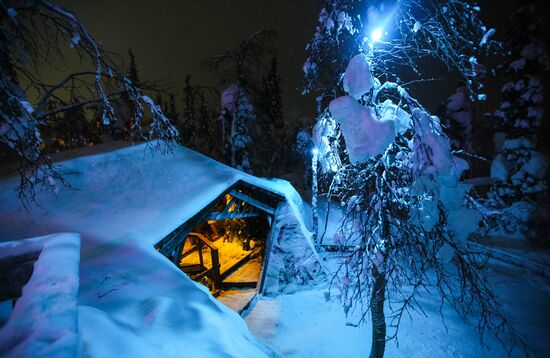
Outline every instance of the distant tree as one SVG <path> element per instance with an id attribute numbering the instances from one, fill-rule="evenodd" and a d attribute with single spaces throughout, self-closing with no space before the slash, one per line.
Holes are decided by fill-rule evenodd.
<path id="1" fill-rule="evenodd" d="M 138 87 L 142 84 L 139 78 L 137 66 L 134 53 L 130 48 L 128 51 L 130 61 L 129 63 L 128 78 L 132 83 L 134 85 Z"/>
<path id="2" fill-rule="evenodd" d="M 473 117 L 474 115 L 469 93 L 467 88 L 463 86 L 456 89 L 456 90 L 441 106 L 440 114 L 443 122 L 447 128 L 446 132 L 450 139 L 453 149 L 458 150 L 463 150 L 472 153 L 473 151 Z"/>
<path id="3" fill-rule="evenodd" d="M 222 160 L 223 144 L 220 125 L 218 118 L 218 108 L 211 109 L 211 105 L 206 98 L 206 92 L 211 89 L 191 84 L 191 76 L 187 76 L 185 82 L 183 89 L 183 110 L 180 117 L 178 115 L 178 128 L 180 132 L 180 142 L 185 146 L 205 154 L 218 160 Z"/>
<path id="4" fill-rule="evenodd" d="M 261 29 L 235 47 L 231 47 L 219 55 L 206 60 L 204 66 L 215 75 L 221 85 L 226 87 L 221 96 L 220 120 L 222 123 L 223 141 L 230 164 L 235 167 L 250 172 L 255 165 L 250 162 L 250 147 L 257 144 L 250 136 L 251 127 L 257 119 L 255 105 L 258 101 L 258 97 L 262 92 L 260 86 L 262 75 L 269 69 L 264 58 L 274 55 L 274 41 L 275 33 L 268 29 Z"/>
<path id="5" fill-rule="evenodd" d="M 476 230 L 481 214 L 469 192 L 470 187 L 459 180 L 468 163 L 451 150 L 451 145 L 437 117 L 431 115 L 404 87 L 402 77 L 408 71 L 422 80 L 420 59 L 428 57 L 438 60 L 465 78 L 468 96 L 476 100 L 481 83 L 478 77 L 478 58 L 489 49 L 492 30 L 487 30 L 479 18 L 479 8 L 465 1 L 409 1 L 405 2 L 328 0 L 320 12 L 318 28 L 308 46 L 309 56 L 304 66 L 306 81 L 305 91 L 318 93 L 319 116 L 313 131 L 313 169 L 317 158 L 320 166 L 319 190 L 330 199 L 340 204 L 344 213 L 339 229 L 333 239 L 341 248 L 341 262 L 332 280 L 338 283 L 345 312 L 359 311 L 359 323 L 369 320 L 372 326 L 371 358 L 383 358 L 387 341 L 397 337 L 403 315 L 412 310 L 422 310 L 417 298 L 421 291 L 438 293 L 442 305 L 449 304 L 465 321 L 473 322 L 481 336 L 489 330 L 504 342 L 516 343 L 519 339 L 510 323 L 501 311 L 483 271 L 485 261 L 467 245 L 468 234 Z"/>
<path id="6" fill-rule="evenodd" d="M 257 101 L 256 112 L 257 116 L 251 134 L 252 141 L 260 143 L 254 147 L 252 155 L 252 162 L 255 164 L 253 169 L 256 174 L 268 177 L 279 176 L 291 171 L 295 163 L 291 163 L 289 159 L 292 154 L 292 146 L 286 145 L 292 141 L 295 134 L 290 126 L 284 121 L 282 107 L 282 100 L 281 79 L 278 72 L 277 58 L 273 56 L 267 73 L 263 79 L 263 87 Z"/>
<path id="7" fill-rule="evenodd" d="M 231 166 L 249 173 L 252 172 L 252 167 L 249 154 L 252 141 L 250 134 L 251 128 L 254 124 L 256 117 L 253 106 L 243 87 L 237 85 L 233 85 L 226 88 L 222 94 L 220 115 L 219 117 L 224 135 L 225 148 L 229 155 Z"/>
<path id="8" fill-rule="evenodd" d="M 176 123 L 180 122 L 179 121 L 179 113 L 177 110 L 175 103 L 175 95 L 171 93 L 170 92 L 168 102 L 166 106 L 166 114 L 167 118 L 169 118 L 171 122 Z"/>
<path id="9" fill-rule="evenodd" d="M 128 110 L 127 116 L 121 116 L 127 118 L 120 118 L 126 121 L 124 131 L 124 138 L 127 140 L 134 140 L 131 135 L 132 131 L 132 125 L 135 121 L 132 115 L 135 111 L 134 104 L 129 93 L 123 93 L 120 105 L 126 108 L 119 108 L 119 115 L 126 110 Z M 129 60 L 129 68 L 127 74 L 128 79 L 134 86 L 139 87 L 141 86 L 141 82 L 139 78 L 137 66 L 134 53 L 131 49 L 128 50 Z"/>
<path id="10" fill-rule="evenodd" d="M 275 129 L 282 129 L 284 125 L 282 106 L 282 99 L 281 80 L 279 75 L 277 57 L 272 57 L 269 71 L 265 80 L 265 95 L 268 105 L 266 110 L 271 124 Z"/>
<path id="11" fill-rule="evenodd" d="M 141 140 L 160 139 L 156 143 L 156 148 L 166 148 L 165 143 L 173 143 L 177 135 L 177 130 L 164 115 L 158 105 L 141 93 L 140 88 L 133 84 L 119 67 L 102 49 L 99 43 L 93 38 L 75 15 L 65 9 L 46 0 L 8 1 L 0 3 L 0 45 L 2 49 L 0 57 L 0 141 L 6 150 L 16 155 L 20 162 L 19 171 L 20 177 L 19 196 L 24 203 L 29 204 L 33 201 L 38 187 L 55 190 L 59 182 L 64 183 L 63 178 L 43 149 L 44 143 L 41 124 L 45 118 L 77 108 L 101 103 L 101 119 L 106 126 L 116 122 L 115 112 L 111 103 L 126 93 L 134 104 L 132 135 Z M 56 83 L 47 83 L 41 75 L 47 65 L 57 67 L 72 55 L 76 55 L 84 66 L 91 65 L 90 69 L 69 73 Z M 151 125 L 143 126 L 145 116 L 144 107 L 150 108 Z M 56 98 L 57 107 L 47 111 L 46 104 Z M 65 49 L 68 44 L 74 52 L 69 54 Z M 75 92 L 75 97 L 66 95 Z"/>
<path id="12" fill-rule="evenodd" d="M 544 93 L 542 76 L 550 69 L 550 59 L 544 45 L 543 24 L 535 6 L 533 4 L 520 7 L 511 17 L 509 36 L 507 47 L 511 52 L 509 59 L 500 67 L 509 80 L 502 88 L 502 101 L 498 109 L 491 114 L 495 121 L 495 128 L 499 135 L 497 154 L 491 165 L 491 174 L 493 181 L 489 196 L 490 202 L 494 208 L 501 211 L 497 228 L 501 234 L 523 238 L 536 239 L 536 232 L 533 228 L 541 196 L 547 191 L 547 176 L 550 159 L 540 151 L 539 134 L 543 124 L 543 99 Z"/>

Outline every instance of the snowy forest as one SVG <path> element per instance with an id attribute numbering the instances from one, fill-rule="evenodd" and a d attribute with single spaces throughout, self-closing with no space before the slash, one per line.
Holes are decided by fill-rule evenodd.
<path id="1" fill-rule="evenodd" d="M 82 0 L 0 0 L 0 357 L 368 357 L 545 357 L 550 355 L 550 141 L 550 125 L 544 119 L 550 60 L 547 50 L 548 18 L 544 1 L 394 0 L 213 1 Z"/>

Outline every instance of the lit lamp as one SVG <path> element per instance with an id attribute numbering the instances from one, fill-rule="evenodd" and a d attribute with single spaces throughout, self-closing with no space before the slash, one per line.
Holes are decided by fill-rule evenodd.
<path id="1" fill-rule="evenodd" d="M 377 28 L 373 30 L 371 34 L 371 42 L 373 43 L 381 41 L 383 34 L 383 32 L 381 28 Z"/>

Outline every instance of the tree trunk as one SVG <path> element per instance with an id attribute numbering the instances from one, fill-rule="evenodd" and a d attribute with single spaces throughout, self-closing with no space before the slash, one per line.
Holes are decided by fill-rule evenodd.
<path id="1" fill-rule="evenodd" d="M 381 358 L 384 356 L 386 337 L 386 326 L 384 310 L 385 292 L 386 279 L 384 275 L 378 272 L 377 268 L 373 268 L 372 271 L 374 282 L 373 290 L 371 298 L 371 304 L 372 334 L 372 341 L 371 345 L 370 358 Z"/>

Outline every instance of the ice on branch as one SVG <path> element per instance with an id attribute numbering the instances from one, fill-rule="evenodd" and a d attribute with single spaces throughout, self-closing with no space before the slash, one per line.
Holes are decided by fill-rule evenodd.
<path id="1" fill-rule="evenodd" d="M 372 108 L 363 106 L 356 100 L 350 96 L 342 96 L 330 102 L 329 109 L 332 115 L 340 125 L 343 133 L 350 160 L 354 164 L 366 161 L 373 156 L 383 153 L 388 146 L 394 141 L 395 135 L 395 122 L 393 119 L 387 120 L 379 120 Z"/>
<path id="2" fill-rule="evenodd" d="M 358 99 L 372 89 L 374 85 L 374 81 L 370 69 L 367 56 L 363 54 L 360 54 L 353 57 L 350 61 L 346 69 L 343 79 L 343 86 L 345 91 L 351 96 L 356 99 Z"/>

